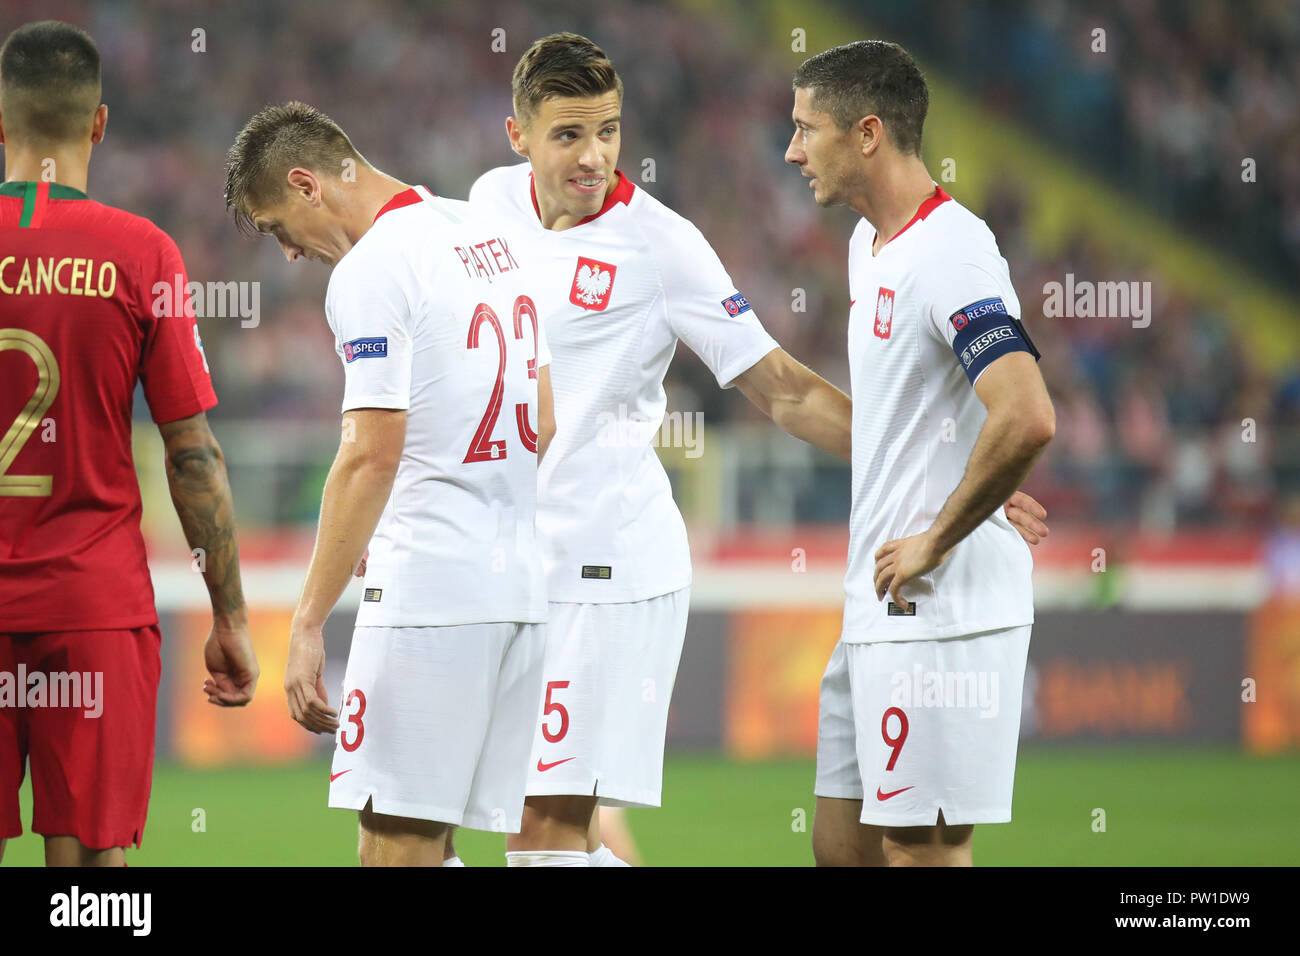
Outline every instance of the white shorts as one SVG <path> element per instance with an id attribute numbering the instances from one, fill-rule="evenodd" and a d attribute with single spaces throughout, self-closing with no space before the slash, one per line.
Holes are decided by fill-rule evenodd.
<path id="1" fill-rule="evenodd" d="M 553 603 L 549 605 L 542 705 L 528 770 L 527 795 L 595 795 L 600 805 L 658 807 L 661 801 L 663 760 L 669 704 L 686 631 L 690 588 L 685 589 L 639 602 L 603 604 Z"/>
<path id="2" fill-rule="evenodd" d="M 932 641 L 836 644 L 821 684 L 815 795 L 862 801 L 861 823 L 882 826 L 935 826 L 940 810 L 947 825 L 1010 822 L 1022 692 L 1031 625 L 966 637 Z"/>
<path id="3" fill-rule="evenodd" d="M 541 690 L 541 666 L 545 649 L 545 624 L 492 623 L 436 627 L 356 627 L 347 664 L 328 802 L 329 807 L 360 810 L 371 800 L 373 812 L 501 832 L 520 831 L 526 770 Z"/>

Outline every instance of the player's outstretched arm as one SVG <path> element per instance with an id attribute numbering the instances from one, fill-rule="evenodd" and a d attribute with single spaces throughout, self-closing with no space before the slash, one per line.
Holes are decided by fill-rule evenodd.
<path id="1" fill-rule="evenodd" d="M 787 433 L 817 446 L 847 461 L 851 460 L 851 400 L 847 395 L 800 363 L 782 349 L 775 349 L 735 380 L 735 386 L 757 407 Z M 1035 545 L 1050 532 L 1044 521 L 1048 513 L 1034 498 L 1016 490 L 1005 503 L 1005 515 L 1028 544 Z"/>
<path id="2" fill-rule="evenodd" d="M 346 411 L 343 421 L 343 438 L 325 485 L 315 547 L 304 586 L 291 626 L 290 645 L 284 685 L 292 717 L 306 729 L 318 733 L 338 731 L 337 712 L 329 707 L 323 680 L 324 659 L 323 625 L 364 554 L 392 490 L 404 446 L 407 414 L 405 410 L 364 408 Z"/>
<path id="3" fill-rule="evenodd" d="M 203 686 L 210 702 L 220 706 L 242 706 L 251 700 L 260 674 L 248 629 L 247 612 L 241 586 L 235 513 L 223 455 L 203 412 L 190 417 L 159 425 L 166 452 L 168 482 L 172 499 L 190 547 L 201 559 L 202 570 L 213 610 L 213 627 L 203 652 L 210 677 Z"/>
<path id="4" fill-rule="evenodd" d="M 989 412 L 971 453 L 964 476 L 927 532 L 885 543 L 876 554 L 876 592 L 879 599 L 888 591 L 899 606 L 907 606 L 901 595 L 902 585 L 937 566 L 953 547 L 1003 504 L 1026 476 L 1055 431 L 1055 412 L 1033 355 L 1020 350 L 998 358 L 980 375 L 973 388 Z"/>
<path id="5" fill-rule="evenodd" d="M 852 415 L 850 397 L 796 360 L 781 348 L 772 351 L 736 379 L 734 384 L 750 401 L 787 433 L 816 446 L 846 461 L 851 461 L 851 437 Z"/>

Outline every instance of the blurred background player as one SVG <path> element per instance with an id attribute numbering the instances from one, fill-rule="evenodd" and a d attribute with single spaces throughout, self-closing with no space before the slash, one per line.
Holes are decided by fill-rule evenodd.
<path id="1" fill-rule="evenodd" d="M 316 259 L 332 267 L 325 311 L 345 373 L 342 440 L 324 490 L 316 545 L 291 630 L 285 688 L 293 718 L 313 733 L 338 733 L 330 784 L 329 806 L 359 810 L 362 865 L 442 865 L 449 826 L 517 832 L 523 805 L 525 771 L 540 695 L 546 604 L 540 555 L 533 532 L 538 460 L 553 434 L 547 349 L 515 234 L 469 206 L 403 183 L 368 164 L 333 120 L 308 105 L 296 102 L 261 110 L 245 125 L 229 152 L 226 198 L 241 228 L 275 236 L 288 260 Z M 323 624 L 364 555 L 365 587 L 345 674 L 342 727 L 325 691 Z"/>
<path id="2" fill-rule="evenodd" d="M 30 761 L 34 802 L 32 830 L 43 835 L 48 865 L 124 865 L 124 848 L 141 842 L 150 793 L 161 640 L 140 521 L 142 509 L 131 449 L 131 402 L 137 380 L 164 440 L 171 497 L 208 587 L 214 622 L 203 653 L 210 675 L 203 688 L 214 705 L 239 706 L 251 700 L 258 676 L 240 581 L 234 511 L 223 456 L 203 413 L 217 403 L 188 295 L 185 265 L 172 238 L 146 219 L 95 202 L 86 195 L 90 150 L 104 138 L 108 109 L 101 102 L 100 57 L 92 38 L 73 25 L 47 20 L 15 29 L 0 51 L 0 134 L 5 148 L 5 182 L 0 188 L 0 508 L 0 678 L 42 674 L 51 690 L 57 680 L 80 680 L 80 699 L 33 701 L 0 698 L 0 839 L 22 834 L 17 793 Z"/>
<path id="3" fill-rule="evenodd" d="M 723 389 L 734 385 L 788 433 L 849 460 L 851 410 L 848 396 L 788 356 L 766 332 L 699 229 L 636 186 L 619 169 L 623 84 L 605 53 L 586 37 L 560 32 L 535 41 L 515 66 L 512 89 L 515 114 L 506 124 L 512 148 L 530 162 L 487 172 L 474 184 L 469 201 L 499 211 L 513 223 L 548 279 L 534 294 L 553 349 L 557 438 L 538 474 L 538 530 L 545 558 L 549 605 L 544 701 L 532 757 L 522 832 L 507 839 L 509 865 L 621 865 L 601 841 L 592 815 L 597 805 L 659 806 L 669 705 L 686 630 L 692 568 L 685 526 L 653 444 L 667 405 L 663 381 L 680 339 L 701 357 Z"/>
<path id="4" fill-rule="evenodd" d="M 929 94 L 920 70 L 901 46 L 862 40 L 807 59 L 795 75 L 794 133 L 785 158 L 799 167 L 820 206 L 846 204 L 862 216 L 849 246 L 851 310 L 848 347 L 853 398 L 853 491 L 844 626 L 822 682 L 813 849 L 820 865 L 970 865 L 973 824 L 1010 821 L 1023 681 L 1033 615 L 1031 555 L 999 507 L 1025 478 L 1055 429 L 1055 416 L 1006 266 L 988 227 L 933 182 L 919 153 Z M 941 688 L 973 678 L 980 698 L 959 703 L 932 692 L 936 677 Z M 946 421 L 956 423 L 951 441 L 940 432 Z"/>

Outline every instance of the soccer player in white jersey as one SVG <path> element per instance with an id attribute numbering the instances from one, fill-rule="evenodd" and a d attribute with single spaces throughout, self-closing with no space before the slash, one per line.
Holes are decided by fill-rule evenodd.
<path id="1" fill-rule="evenodd" d="M 1055 416 L 1004 259 L 988 226 L 933 182 L 919 153 L 929 91 L 913 59 L 897 44 L 863 40 L 807 59 L 795 75 L 794 133 L 785 159 L 799 166 L 820 206 L 844 204 L 861 214 L 849 251 L 851 311 L 848 338 L 853 409 L 852 502 L 844 625 L 822 682 L 813 842 L 817 862 L 828 865 L 971 865 L 973 824 L 1010 821 L 1024 670 L 1033 615 L 1030 551 L 999 510 L 1055 432 Z"/>
<path id="2" fill-rule="evenodd" d="M 461 201 L 438 198 L 423 187 L 411 187 L 367 164 L 337 124 L 311 106 L 293 103 L 265 108 L 248 122 L 229 152 L 226 197 L 240 225 L 276 237 L 290 262 L 306 257 L 333 266 L 325 308 L 345 374 L 342 442 L 325 486 L 316 546 L 292 625 L 285 685 L 292 717 L 310 731 L 337 733 L 328 805 L 360 811 L 359 854 L 364 865 L 441 865 L 449 825 L 509 832 L 520 828 L 526 768 L 540 699 L 546 605 L 543 574 L 534 529 L 537 462 L 553 434 L 548 353 L 529 285 L 535 277 L 510 227 Z M 323 625 L 370 542 L 365 581 L 343 687 L 342 714 L 330 707 L 323 681 Z"/>
<path id="3" fill-rule="evenodd" d="M 848 460 L 851 413 L 848 397 L 789 356 L 769 336 L 698 228 L 634 185 L 618 168 L 623 85 L 604 52 L 587 38 L 565 33 L 538 39 L 517 63 L 513 78 L 514 116 L 506 121 L 511 146 L 530 162 L 487 172 L 474 184 L 469 201 L 508 216 L 549 281 L 538 287 L 537 304 L 554 353 L 553 378 L 557 436 L 539 471 L 538 520 L 550 601 L 543 702 L 532 756 L 522 831 L 506 840 L 510 865 L 620 865 L 600 844 L 592 814 L 597 805 L 659 806 L 668 708 L 686 629 L 691 566 L 685 527 L 652 444 L 667 404 L 662 381 L 680 339 L 702 358 L 722 387 L 736 386 L 788 432 Z"/>

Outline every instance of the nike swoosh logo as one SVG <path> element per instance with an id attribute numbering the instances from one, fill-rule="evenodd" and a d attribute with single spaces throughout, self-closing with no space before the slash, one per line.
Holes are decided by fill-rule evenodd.
<path id="1" fill-rule="evenodd" d="M 855 304 L 856 300 L 851 298 L 850 303 L 851 309 Z"/>
<path id="2" fill-rule="evenodd" d="M 885 801 L 901 793 L 914 788 L 912 785 L 904 788 L 887 793 L 882 792 L 878 786 L 877 795 L 877 799 L 880 801 Z"/>
<path id="3" fill-rule="evenodd" d="M 334 782 L 337 778 L 351 771 L 349 769 L 337 773 L 331 774 L 330 778 L 330 782 Z"/>
<path id="4" fill-rule="evenodd" d="M 544 772 L 566 762 L 576 759 L 576 757 L 570 757 L 551 763 L 543 763 L 540 757 L 537 764 L 537 768 L 539 772 Z"/>

